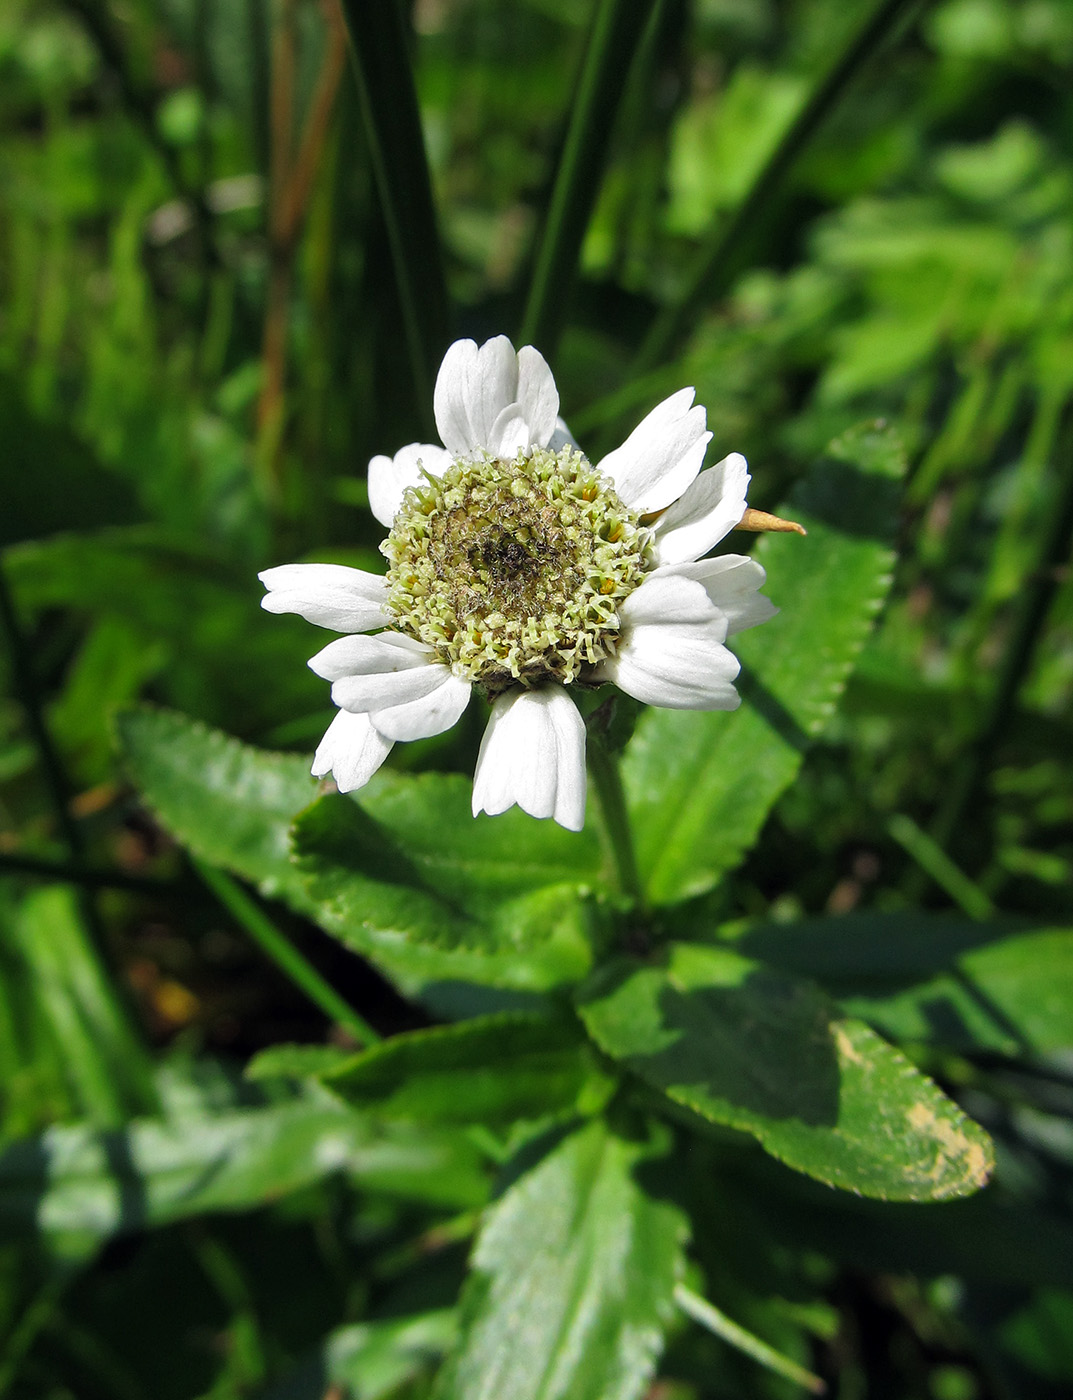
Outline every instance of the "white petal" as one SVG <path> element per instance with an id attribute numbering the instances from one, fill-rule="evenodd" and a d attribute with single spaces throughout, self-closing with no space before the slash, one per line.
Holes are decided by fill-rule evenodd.
<path id="1" fill-rule="evenodd" d="M 504 408 L 516 401 L 517 359 L 508 337 L 500 336 L 487 341 L 479 350 L 473 340 L 457 341 L 449 348 L 440 367 L 434 391 L 434 411 L 438 430 L 445 445 L 455 456 L 466 455 L 476 450 L 487 450 L 492 426 Z"/>
<path id="2" fill-rule="evenodd" d="M 335 681 L 347 676 L 397 671 L 426 666 L 431 663 L 433 656 L 431 649 L 420 642 L 400 633 L 386 632 L 375 637 L 359 636 L 344 637 L 330 643 L 309 660 L 308 666 L 318 675 L 327 680 Z"/>
<path id="3" fill-rule="evenodd" d="M 701 583 L 667 569 L 653 574 L 618 607 L 623 630 L 617 657 L 605 661 L 597 670 L 597 678 L 611 681 L 628 694 L 650 705 L 685 709 L 735 709 L 741 701 L 732 683 L 740 668 L 738 661 L 722 644 L 727 634 L 727 619 L 710 601 Z"/>
<path id="4" fill-rule="evenodd" d="M 545 445 L 554 432 L 559 399 L 551 372 L 542 356 L 532 347 L 524 347 L 516 354 L 510 341 L 502 335 L 486 342 L 479 350 L 472 340 L 455 341 L 443 359 L 435 387 L 434 406 L 437 427 L 446 446 L 456 457 L 483 450 L 495 455 L 508 456 L 534 445 Z"/>
<path id="5" fill-rule="evenodd" d="M 372 711 L 369 718 L 380 733 L 390 740 L 413 740 L 430 737 L 449 729 L 461 716 L 469 701 L 472 687 L 470 681 L 454 676 L 447 667 L 436 667 L 445 673 L 438 687 L 427 695 L 389 709 Z"/>
<path id="6" fill-rule="evenodd" d="M 496 420 L 488 435 L 487 450 L 494 456 L 509 460 L 517 456 L 518 452 L 523 452 L 530 446 L 530 435 L 528 425 L 519 412 L 519 407 L 515 402 L 505 408 Z"/>
<path id="7" fill-rule="evenodd" d="M 757 591 L 767 579 L 763 567 L 751 558 L 739 555 L 723 555 L 693 563 L 675 565 L 668 571 L 700 582 L 711 601 L 728 620 L 728 636 L 769 620 L 779 612 L 769 598 Z"/>
<path id="8" fill-rule="evenodd" d="M 691 407 L 695 390 L 686 387 L 664 401 L 648 414 L 622 445 L 599 462 L 597 466 L 611 478 L 622 501 L 633 510 L 645 514 L 665 508 L 680 497 L 699 472 L 711 434 L 705 430 L 706 414 L 702 406 Z"/>
<path id="9" fill-rule="evenodd" d="M 734 452 L 709 469 L 702 471 L 660 518 L 654 528 L 654 545 L 659 564 L 672 564 L 699 559 L 739 523 L 745 511 L 747 487 L 750 479 L 745 458 Z"/>
<path id="10" fill-rule="evenodd" d="M 518 375 L 517 402 L 529 430 L 529 446 L 547 446 L 556 430 L 559 403 L 559 396 L 551 370 L 543 356 L 533 346 L 523 346 L 517 354 Z"/>
<path id="11" fill-rule="evenodd" d="M 392 458 L 382 455 L 374 456 L 368 465 L 368 485 L 370 508 L 375 518 L 386 527 L 391 528 L 406 489 L 423 481 L 422 469 L 434 476 L 440 476 L 452 462 L 451 454 L 438 445 L 414 443 L 403 447 Z"/>
<path id="12" fill-rule="evenodd" d="M 536 818 L 550 817 L 569 830 L 580 830 L 584 823 L 586 784 L 584 723 L 570 696 L 560 687 L 552 685 L 538 690 L 511 689 L 496 700 L 480 748 L 473 785 L 473 813 L 500 814 L 515 804 Z"/>
<path id="13" fill-rule="evenodd" d="M 340 711 L 330 725 L 317 749 L 311 770 L 314 776 L 320 777 L 332 772 L 340 792 L 348 792 L 364 786 L 385 760 L 393 745 L 373 727 L 367 716 Z"/>
<path id="14" fill-rule="evenodd" d="M 347 676 L 333 683 L 331 692 L 333 703 L 343 709 L 354 712 L 371 712 L 392 709 L 426 697 L 445 683 L 451 674 L 449 667 L 438 664 L 432 664 L 410 670 Z"/>
<path id="15" fill-rule="evenodd" d="M 454 341 L 445 354 L 438 371 L 434 392 L 434 414 L 438 431 L 447 449 L 456 455 L 465 455 L 470 449 L 471 430 L 468 402 L 476 393 L 478 347 L 472 339 Z"/>
<path id="16" fill-rule="evenodd" d="M 269 591 L 261 601 L 262 608 L 274 613 L 296 613 L 314 624 L 342 632 L 357 633 L 385 626 L 391 620 L 386 608 L 388 589 L 384 577 L 344 566 L 325 564 L 296 564 L 280 566 L 262 571 L 258 577 Z"/>

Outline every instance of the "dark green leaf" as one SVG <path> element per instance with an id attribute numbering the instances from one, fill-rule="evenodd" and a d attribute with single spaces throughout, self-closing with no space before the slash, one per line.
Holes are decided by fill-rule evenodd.
<path id="1" fill-rule="evenodd" d="M 1044 1289 L 1003 1324 L 1001 1336 L 1004 1347 L 1031 1371 L 1059 1385 L 1073 1381 L 1073 1290 Z"/>
<path id="2" fill-rule="evenodd" d="M 684 1223 L 676 1209 L 647 1195 L 637 1174 L 652 1149 L 616 1136 L 598 1120 L 560 1142 L 538 1165 L 519 1178 L 488 1212 L 474 1252 L 472 1276 L 463 1298 L 463 1334 L 458 1353 L 449 1360 L 436 1390 L 437 1400 L 626 1400 L 644 1393 L 662 1344 L 662 1330 L 672 1310 L 672 1291 L 680 1268 Z"/>
<path id="3" fill-rule="evenodd" d="M 961 957 L 948 971 L 919 984 L 900 989 L 876 988 L 840 998 L 845 1009 L 876 1024 L 887 1035 L 969 1049 L 985 1049 L 1013 1055 L 1032 1055 L 1073 1046 L 1073 930 L 1047 930 L 998 941 Z"/>
<path id="4" fill-rule="evenodd" d="M 267 728 L 295 715 L 323 707 L 324 725 L 329 717 L 321 682 L 303 665 L 311 649 L 307 626 L 298 619 L 278 619 L 261 613 L 257 606 L 260 588 L 251 569 L 205 547 L 197 547 L 156 526 L 141 526 L 79 534 L 62 534 L 12 547 L 5 559 L 20 609 L 33 616 L 59 606 L 79 618 L 118 620 L 140 640 L 147 656 L 158 668 L 155 686 L 163 701 L 209 722 L 242 724 L 249 732 Z"/>
<path id="5" fill-rule="evenodd" d="M 874 1023 L 888 1036 L 1014 1054 L 1045 1052 L 1073 1045 L 1073 1026 L 1068 1009 L 1073 999 L 1073 929 L 1018 930 L 1008 923 L 914 914 L 868 914 L 749 929 L 736 945 L 743 951 L 821 980 L 850 1012 Z"/>
<path id="6" fill-rule="evenodd" d="M 918 910 L 886 914 L 872 911 L 782 923 L 755 924 L 734 932 L 735 948 L 747 956 L 831 984 L 868 982 L 895 983 L 927 976 L 953 966 L 962 955 L 1023 931 L 1015 922 L 973 921 L 958 915 L 934 914 Z"/>
<path id="7" fill-rule="evenodd" d="M 601 870 L 601 847 L 591 827 L 580 833 L 567 831 L 552 821 L 538 821 L 515 807 L 497 817 L 471 816 L 471 779 L 458 774 L 430 773 L 411 775 L 382 770 L 357 796 L 357 803 L 384 829 L 404 852 L 426 885 L 474 913 L 481 913 L 509 897 L 560 884 L 596 882 Z"/>
<path id="8" fill-rule="evenodd" d="M 600 1072 L 587 1052 L 578 1023 L 523 1014 L 506 1014 L 400 1035 L 328 1071 L 324 1081 L 343 1098 L 380 1116 L 438 1122 L 495 1124 L 599 1109 L 609 1096 L 615 1082 Z"/>
<path id="9" fill-rule="evenodd" d="M 809 536 L 769 535 L 760 540 L 755 556 L 768 571 L 767 593 L 782 610 L 778 618 L 733 640 L 733 648 L 742 659 L 742 708 L 730 714 L 653 709 L 644 716 L 626 753 L 623 774 L 635 823 L 638 860 L 646 887 L 654 902 L 671 902 L 709 890 L 756 838 L 771 807 L 796 774 L 810 741 L 824 728 L 885 595 L 890 578 L 897 481 L 905 466 L 897 436 L 877 423 L 852 430 L 836 440 L 782 513 L 802 521 Z"/>
<path id="10" fill-rule="evenodd" d="M 970 1192 L 985 1184 L 993 1162 L 988 1137 L 899 1053 L 860 1022 L 835 1017 L 819 991 L 725 950 L 682 944 L 671 946 L 657 963 L 609 965 L 580 994 L 580 1013 L 598 1045 L 672 1100 L 709 1120 L 751 1133 L 774 1157 L 830 1185 L 889 1200 L 937 1200 Z"/>
<path id="11" fill-rule="evenodd" d="M 417 869 L 384 829 L 355 802 L 336 793 L 324 796 L 298 818 L 293 827 L 293 848 L 297 870 L 303 875 L 319 923 L 361 953 L 378 941 L 405 941 L 444 947 L 479 943 L 480 933 L 476 922 L 424 884 Z"/>
<path id="12" fill-rule="evenodd" d="M 596 8 L 583 62 L 574 90 L 574 98 L 544 224 L 535 255 L 520 340 L 536 343 L 551 358 L 564 324 L 581 246 L 599 191 L 616 112 L 626 86 L 624 79 L 658 5 L 632 0 L 602 0 Z"/>
<path id="13" fill-rule="evenodd" d="M 505 898 L 511 890 L 523 890 L 553 868 L 518 856 L 505 862 L 498 890 L 505 903 L 493 904 L 488 890 L 496 890 L 496 876 L 476 853 L 465 859 L 457 842 L 447 841 L 447 858 L 437 855 L 425 823 L 441 822 L 445 837 L 455 823 L 449 806 L 445 813 L 430 806 L 418 822 L 412 799 L 400 804 L 410 825 L 399 822 L 391 785 L 385 811 L 401 838 L 415 831 L 419 839 L 404 849 L 387 823 L 380 823 L 378 793 L 374 788 L 364 805 L 336 794 L 323 797 L 297 820 L 293 835 L 295 856 L 318 922 L 354 949 L 396 970 L 406 986 L 438 980 L 468 980 L 484 985 L 539 989 L 583 976 L 591 964 L 591 903 L 575 885 L 557 885 Z M 438 791 L 434 785 L 425 788 L 425 799 L 434 803 Z M 452 868 L 451 849 L 459 854 L 460 866 Z M 467 870 L 474 871 L 474 882 L 467 892 Z M 499 850 L 493 837 L 491 852 Z"/>
<path id="14" fill-rule="evenodd" d="M 410 995 L 435 985 L 437 1006 L 459 1009 L 454 990 L 467 984 L 515 989 L 526 995 L 580 979 L 591 967 L 590 915 L 572 884 L 541 888 L 548 881 L 565 878 L 583 883 L 596 855 L 588 840 L 518 814 L 475 822 L 469 812 L 468 781 L 435 775 L 378 774 L 359 802 L 333 794 L 322 798 L 298 837 L 326 850 L 305 849 L 301 869 L 290 860 L 290 823 L 317 795 L 305 758 L 261 751 L 173 712 L 144 708 L 119 716 L 119 735 L 127 767 L 159 821 L 196 855 L 230 870 L 323 924 L 372 959 Z M 362 901 L 379 870 L 375 858 L 386 852 L 401 885 L 379 891 L 395 918 L 411 915 L 410 934 L 375 925 Z M 496 908 L 484 934 L 484 949 L 444 946 L 452 937 L 477 939 L 474 922 L 449 902 L 459 898 L 484 911 L 511 894 L 517 898 Z M 421 928 L 429 929 L 430 942 L 418 942 L 413 935 Z M 312 897 L 306 879 L 316 880 L 317 898 Z M 517 954 L 519 945 L 531 949 L 524 959 Z M 447 891 L 447 902 L 430 892 Z"/>
<path id="15" fill-rule="evenodd" d="M 287 832 L 293 816 L 312 801 L 317 791 L 306 758 L 260 751 L 244 745 L 226 735 L 171 712 L 144 708 L 123 713 L 118 718 L 119 739 L 127 768 L 146 801 L 161 823 L 196 855 L 252 880 L 267 895 L 283 897 L 301 909 L 309 907 L 302 884 L 290 861 Z"/>

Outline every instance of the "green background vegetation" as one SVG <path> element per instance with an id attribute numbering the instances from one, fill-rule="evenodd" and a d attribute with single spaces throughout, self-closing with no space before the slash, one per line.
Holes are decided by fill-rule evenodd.
<path id="1" fill-rule="evenodd" d="M 1073 6 L 1066 0 L 597 0 L 381 0 L 0 0 L 0 1395 L 19 1400 L 712 1400 L 799 1395 L 804 1367 L 844 1400 L 1056 1400 L 1073 1386 L 1073 587 Z M 325 637 L 259 609 L 258 569 L 306 557 L 380 568 L 363 475 L 369 456 L 433 437 L 430 385 L 451 338 L 533 341 L 552 363 L 571 430 L 596 458 L 663 396 L 694 383 L 718 453 L 749 457 L 754 506 L 800 513 L 811 534 L 759 542 L 780 618 L 741 639 L 744 706 L 735 716 L 620 712 L 613 724 L 648 911 L 615 893 L 597 814 L 578 837 L 514 814 L 472 824 L 467 791 L 484 717 L 476 704 L 451 734 L 399 748 L 360 803 L 317 791 L 307 763 L 332 711 L 305 661 Z"/>

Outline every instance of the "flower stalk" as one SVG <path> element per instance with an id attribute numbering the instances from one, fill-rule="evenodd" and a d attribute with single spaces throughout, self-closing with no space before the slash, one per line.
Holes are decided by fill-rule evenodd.
<path id="1" fill-rule="evenodd" d="M 632 900 L 639 909 L 644 908 L 645 894 L 637 863 L 631 824 L 617 755 L 610 752 L 598 736 L 590 728 L 587 746 L 587 761 L 589 773 L 596 792 L 605 834 L 620 892 Z"/>

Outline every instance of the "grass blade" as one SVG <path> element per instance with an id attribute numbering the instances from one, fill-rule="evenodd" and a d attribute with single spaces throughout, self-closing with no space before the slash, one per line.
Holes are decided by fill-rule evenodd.
<path id="1" fill-rule="evenodd" d="M 437 440 L 431 414 L 435 371 L 448 339 L 448 305 L 436 220 L 413 74 L 401 10 L 395 0 L 372 4 L 357 0 L 342 0 L 342 8 L 351 40 L 358 91 L 374 173 L 391 250 L 417 404 L 425 425 L 426 439 Z"/>
<path id="2" fill-rule="evenodd" d="M 674 1291 L 675 1301 L 687 1315 L 718 1337 L 768 1369 L 802 1386 L 814 1394 L 823 1394 L 827 1388 L 822 1379 L 781 1354 L 733 1321 L 708 1301 L 682 1284 L 677 1284 Z"/>
<path id="3" fill-rule="evenodd" d="M 224 872 L 196 858 L 193 863 L 201 877 L 233 917 L 241 924 L 267 956 L 333 1021 L 346 1028 L 361 1046 L 378 1043 L 380 1037 L 334 989 L 282 933 L 240 885 Z"/>
<path id="4" fill-rule="evenodd" d="M 520 341 L 538 345 L 547 356 L 552 354 L 562 330 L 581 245 L 597 197 L 614 121 L 625 87 L 624 78 L 642 41 L 652 35 L 662 0 L 600 0 L 592 26 L 540 239 L 532 268 L 529 294 L 520 332 Z"/>

